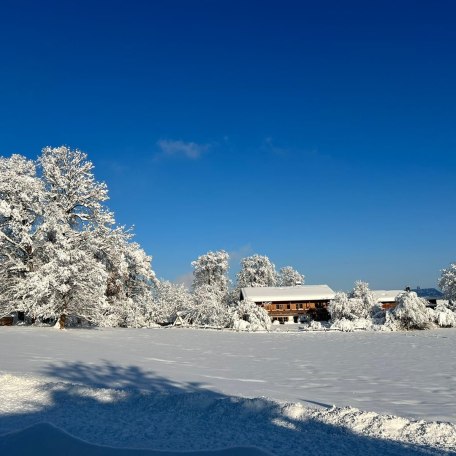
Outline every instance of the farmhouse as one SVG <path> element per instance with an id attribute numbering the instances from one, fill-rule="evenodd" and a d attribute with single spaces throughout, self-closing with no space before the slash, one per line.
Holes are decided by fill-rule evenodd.
<path id="1" fill-rule="evenodd" d="M 371 290 L 374 296 L 374 300 L 379 304 L 381 304 L 383 309 L 390 309 L 396 306 L 396 296 L 405 290 Z M 411 289 L 407 288 L 407 290 L 414 292 L 420 297 L 428 301 L 428 306 L 435 307 L 438 301 L 443 299 L 443 293 L 438 290 L 433 288 L 422 289 L 418 287 L 415 289 Z"/>
<path id="2" fill-rule="evenodd" d="M 372 290 L 373 295 L 376 303 L 381 305 L 383 309 L 387 310 L 396 307 L 396 297 L 405 290 Z"/>
<path id="3" fill-rule="evenodd" d="M 247 287 L 241 289 L 240 300 L 248 299 L 263 307 L 267 311 L 273 322 L 277 321 L 281 323 L 297 323 L 304 319 L 308 316 L 315 320 L 328 320 L 329 316 L 327 309 L 330 300 L 334 298 L 335 293 L 328 285 L 304 285 L 300 286 L 280 287 Z"/>

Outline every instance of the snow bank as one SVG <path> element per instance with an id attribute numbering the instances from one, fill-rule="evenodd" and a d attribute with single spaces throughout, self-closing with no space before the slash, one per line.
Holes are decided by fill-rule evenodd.
<path id="1" fill-rule="evenodd" d="M 275 455 L 301 455 L 304 449 L 310 454 L 377 454 L 425 454 L 419 446 L 425 447 L 427 454 L 440 454 L 444 451 L 456 450 L 456 425 L 437 422 L 413 421 L 394 416 L 361 411 L 351 407 L 310 408 L 300 403 L 285 403 L 263 398 L 243 398 L 222 395 L 208 391 L 196 393 L 164 394 L 104 388 L 95 388 L 63 382 L 47 382 L 39 378 L 5 375 L 0 378 L 0 435 L 47 422 L 86 442 L 115 447 L 140 448 L 169 451 L 191 451 L 214 450 L 236 446 L 260 448 Z"/>

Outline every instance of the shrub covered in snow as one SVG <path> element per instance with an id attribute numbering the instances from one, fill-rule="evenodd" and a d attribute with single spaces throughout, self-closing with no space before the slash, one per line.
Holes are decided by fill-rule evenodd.
<path id="1" fill-rule="evenodd" d="M 232 316 L 232 328 L 239 330 L 247 330 L 251 331 L 264 330 L 269 330 L 271 327 L 271 320 L 265 309 L 249 299 L 238 302 L 236 307 L 234 309 Z"/>
<path id="2" fill-rule="evenodd" d="M 337 330 L 345 332 L 352 332 L 356 330 L 373 330 L 373 324 L 371 319 L 360 318 L 351 320 L 345 318 L 341 318 L 343 319 L 336 320 L 332 322 L 330 329 Z"/>
<path id="3" fill-rule="evenodd" d="M 432 312 L 432 316 L 433 320 L 438 326 L 443 327 L 456 327 L 456 316 L 455 312 L 442 303 L 438 303 L 436 307 Z M 427 310 L 432 310 L 431 308 Z"/>
<path id="4" fill-rule="evenodd" d="M 322 323 L 318 321 L 312 320 L 309 324 L 309 330 L 316 331 L 324 330 L 325 329 L 322 324 Z"/>
<path id="5" fill-rule="evenodd" d="M 355 328 L 353 320 L 350 320 L 345 318 L 341 318 L 334 321 L 331 325 L 330 329 L 335 330 L 339 330 L 345 332 L 353 332 Z"/>
<path id="6" fill-rule="evenodd" d="M 431 320 L 426 307 L 426 300 L 419 298 L 415 292 L 406 291 L 399 294 L 396 298 L 397 306 L 387 313 L 387 317 L 396 321 L 399 327 L 406 329 L 428 329 L 431 325 Z M 385 322 L 391 324 L 394 322 Z"/>

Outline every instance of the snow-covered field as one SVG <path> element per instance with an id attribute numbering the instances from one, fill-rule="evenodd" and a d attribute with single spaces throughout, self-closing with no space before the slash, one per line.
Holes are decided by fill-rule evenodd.
<path id="1" fill-rule="evenodd" d="M 49 423 L 89 443 L 119 447 L 174 451 L 214 450 L 229 447 L 257 447 L 263 451 L 281 455 L 308 454 L 434 454 L 456 450 L 456 333 L 455 329 L 401 333 L 245 333 L 169 328 L 146 329 L 58 330 L 47 328 L 0 327 L 0 435 L 27 428 L 24 434 L 11 434 L 1 440 L 0 451 L 19 447 L 17 442 L 28 442 L 37 432 L 58 433 L 53 427 L 32 427 L 42 423 Z M 238 449 L 226 454 L 254 454 L 254 449 Z M 105 454 L 106 449 L 92 447 L 93 454 Z M 67 441 L 70 437 L 60 434 L 54 438 Z M 435 420 L 453 423 L 426 423 Z M 67 442 L 68 448 L 78 446 Z"/>

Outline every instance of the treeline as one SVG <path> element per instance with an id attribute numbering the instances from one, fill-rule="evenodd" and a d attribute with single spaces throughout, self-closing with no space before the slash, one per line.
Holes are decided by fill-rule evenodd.
<path id="1" fill-rule="evenodd" d="M 241 319 L 254 327 L 267 325 L 266 312 L 249 303 L 238 304 L 238 291 L 231 291 L 228 278 L 228 255 L 222 251 L 201 256 L 194 262 L 195 280 L 191 291 L 170 282 L 158 280 L 151 266 L 151 259 L 132 238 L 132 232 L 116 224 L 114 214 L 107 208 L 108 192 L 106 184 L 96 181 L 93 172 L 93 165 L 83 152 L 62 146 L 57 148 L 46 147 L 36 161 L 17 154 L 8 158 L 0 157 L 0 316 L 15 312 L 23 313 L 27 322 L 57 322 L 60 327 L 70 324 L 86 324 L 115 327 L 138 327 L 172 323 L 177 317 L 185 324 L 224 326 L 231 326 Z M 273 266 L 266 257 L 253 256 L 244 260 L 244 265 L 239 277 L 239 286 L 250 284 L 271 285 L 277 282 L 284 283 L 303 278 L 289 267 L 276 274 Z"/>
<path id="2" fill-rule="evenodd" d="M 420 329 L 430 329 L 434 327 L 456 327 L 456 318 L 455 307 L 451 299 L 446 302 L 442 300 L 432 309 L 426 299 L 418 297 L 417 293 L 406 289 L 395 297 L 395 305 L 390 309 L 385 309 L 375 300 L 374 296 L 367 283 L 358 280 L 350 293 L 338 292 L 329 305 L 328 309 L 331 319 L 326 328 L 348 332 L 361 329 L 366 330 L 388 331 Z M 448 274 L 456 265 L 452 265 L 449 270 L 444 270 L 440 282 L 441 286 L 445 290 L 444 282 L 448 279 Z M 325 328 L 319 322 L 312 322 L 308 328 L 317 330 Z"/>
<path id="3" fill-rule="evenodd" d="M 114 327 L 144 327 L 176 323 L 188 325 L 245 329 L 268 329 L 271 321 L 265 310 L 248 301 L 239 302 L 240 289 L 244 287 L 279 286 L 290 286 L 304 283 L 304 276 L 289 266 L 276 271 L 274 264 L 265 256 L 253 255 L 243 259 L 233 287 L 228 277 L 229 257 L 225 251 L 209 252 L 193 261 L 193 282 L 190 290 L 179 284 L 157 279 L 151 265 L 151 259 L 133 239 L 132 231 L 116 224 L 114 214 L 107 208 L 108 192 L 106 184 L 96 181 L 93 172 L 93 165 L 83 152 L 63 146 L 56 148 L 46 147 L 36 161 L 20 156 L 0 157 L 0 317 L 16 311 L 24 314 L 27 322 L 44 322 L 55 323 L 62 328 L 66 325 L 83 324 Z M 351 295 L 337 294 L 329 309 L 334 322 L 343 322 L 369 318 L 377 318 L 367 285 L 359 283 Z M 443 271 L 439 285 L 449 298 L 456 301 L 456 264 Z M 383 318 L 400 315 L 398 310 Z"/>

